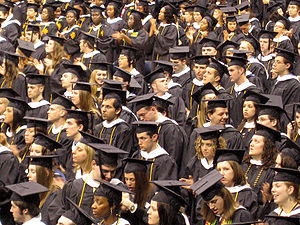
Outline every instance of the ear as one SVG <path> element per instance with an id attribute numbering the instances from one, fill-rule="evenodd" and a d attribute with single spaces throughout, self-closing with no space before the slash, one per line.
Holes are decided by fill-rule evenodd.
<path id="1" fill-rule="evenodd" d="M 157 141 L 158 137 L 158 134 L 153 134 L 152 139 L 153 141 Z"/>
<path id="2" fill-rule="evenodd" d="M 211 120 L 212 114 L 211 113 L 207 113 L 207 116 L 209 120 Z"/>
<path id="3" fill-rule="evenodd" d="M 219 82 L 221 78 L 218 74 L 217 76 L 215 76 L 214 80 L 215 82 Z"/>
<path id="4" fill-rule="evenodd" d="M 293 194 L 295 190 L 294 186 L 290 185 L 287 190 L 287 192 L 290 196 L 291 195 Z"/>
<path id="5" fill-rule="evenodd" d="M 83 124 L 80 124 L 79 126 L 79 130 L 82 131 L 83 131 L 83 127 L 84 128 Z"/>
<path id="6" fill-rule="evenodd" d="M 23 215 L 27 215 L 29 213 L 27 208 L 25 209 L 23 209 L 22 212 Z"/>
<path id="7" fill-rule="evenodd" d="M 275 127 L 278 123 L 279 121 L 276 119 L 275 119 L 271 121 L 272 126 Z"/>

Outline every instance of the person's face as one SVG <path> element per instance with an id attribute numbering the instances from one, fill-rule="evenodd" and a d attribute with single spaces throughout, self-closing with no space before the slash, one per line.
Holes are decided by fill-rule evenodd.
<path id="1" fill-rule="evenodd" d="M 173 69 L 174 73 L 178 73 L 184 70 L 185 66 L 186 66 L 186 62 L 185 60 L 175 59 L 170 59 L 171 62 L 177 64 L 173 66 Z"/>
<path id="2" fill-rule="evenodd" d="M 295 5 L 289 5 L 287 11 L 288 9 L 288 12 L 289 16 L 294 17 L 298 16 L 299 14 L 299 6 Z"/>
<path id="3" fill-rule="evenodd" d="M 203 18 L 200 23 L 200 29 L 201 31 L 205 31 L 208 30 L 209 26 L 208 21 L 204 18 Z"/>
<path id="4" fill-rule="evenodd" d="M 251 24 L 249 23 L 245 23 L 247 24 L 244 24 L 240 26 L 240 30 L 245 34 L 247 34 L 249 31 Z"/>
<path id="5" fill-rule="evenodd" d="M 96 218 L 104 218 L 110 212 L 110 208 L 109 203 L 106 197 L 102 196 L 94 196 L 94 202 L 91 207 L 92 208 L 93 216 Z"/>
<path id="6" fill-rule="evenodd" d="M 253 101 L 245 101 L 243 105 L 243 115 L 245 119 L 250 119 L 254 118 L 256 111 L 256 109 Z"/>
<path id="7" fill-rule="evenodd" d="M 76 75 L 75 77 L 72 73 L 69 72 L 65 72 L 67 73 L 63 73 L 60 80 L 61 80 L 61 83 L 62 87 L 67 89 L 68 88 L 72 86 L 72 83 L 70 82 L 74 82 L 78 79 L 75 79 Z"/>
<path id="8" fill-rule="evenodd" d="M 117 118 L 120 111 L 119 109 L 117 110 L 113 105 L 115 100 L 113 99 L 104 99 L 101 106 L 101 111 L 103 120 L 111 121 Z"/>
<path id="9" fill-rule="evenodd" d="M 11 207 L 10 211 L 12 214 L 15 222 L 18 223 L 22 224 L 24 221 L 24 216 L 20 209 L 14 202 L 15 201 L 11 201 Z"/>
<path id="10" fill-rule="evenodd" d="M 100 24 L 102 17 L 101 16 L 101 12 L 99 12 L 95 11 L 97 12 L 93 12 L 91 13 L 92 21 L 95 25 L 96 25 Z"/>
<path id="11" fill-rule="evenodd" d="M 74 105 L 75 104 L 77 106 L 81 105 L 80 104 L 80 90 L 72 90 L 72 95 L 71 99 Z"/>
<path id="12" fill-rule="evenodd" d="M 73 118 L 70 118 L 66 120 L 66 126 L 65 130 L 66 130 L 67 137 L 73 137 L 79 133 L 80 128 L 76 122 L 77 121 Z"/>
<path id="13" fill-rule="evenodd" d="M 217 50 L 213 47 L 202 47 L 202 55 L 216 56 L 215 55 L 217 54 Z"/>
<path id="14" fill-rule="evenodd" d="M 3 115 L 4 111 L 5 112 L 7 104 L 4 103 L 4 99 L 2 98 L 0 98 L 0 115 Z"/>
<path id="15" fill-rule="evenodd" d="M 137 4 L 136 9 L 136 10 L 140 12 L 144 12 L 145 11 L 144 6 L 138 6 Z"/>
<path id="16" fill-rule="evenodd" d="M 202 20 L 202 17 L 200 12 L 194 12 L 193 15 L 194 21 L 198 23 Z"/>
<path id="17" fill-rule="evenodd" d="M 129 28 L 133 28 L 134 24 L 134 16 L 132 15 L 130 15 L 128 19 L 128 22 L 127 23 Z"/>
<path id="18" fill-rule="evenodd" d="M 216 70 L 210 67 L 207 67 L 206 70 L 205 74 L 203 76 L 203 83 L 205 84 L 210 83 L 214 84 L 213 83 L 217 81 L 216 77 L 217 78 L 216 76 L 215 78 L 215 74 Z"/>
<path id="19" fill-rule="evenodd" d="M 61 118 L 63 111 L 62 107 L 59 105 L 53 104 L 52 106 L 51 104 L 47 113 L 48 115 L 48 119 L 50 122 L 54 122 Z"/>
<path id="20" fill-rule="evenodd" d="M 86 49 L 86 45 L 87 47 L 86 42 L 85 40 L 80 40 L 79 45 L 81 54 L 82 52 L 83 54 Z"/>
<path id="21" fill-rule="evenodd" d="M 276 73 L 280 75 L 281 74 L 287 70 L 288 70 L 289 66 L 289 64 L 288 63 L 284 63 L 284 58 L 281 56 L 276 56 L 272 67 L 272 70 Z"/>
<path id="22" fill-rule="evenodd" d="M 62 11 L 61 7 L 58 7 L 54 12 L 54 14 L 55 18 L 59 18 L 61 15 Z"/>
<path id="23" fill-rule="evenodd" d="M 55 42 L 52 40 L 50 40 L 46 43 L 45 48 L 46 53 L 52 53 L 54 50 Z"/>
<path id="24" fill-rule="evenodd" d="M 229 66 L 228 69 L 230 77 L 230 81 L 234 83 L 237 83 L 238 82 L 242 75 L 242 69 L 235 65 L 231 65 L 233 66 Z"/>
<path id="25" fill-rule="evenodd" d="M 276 158 L 275 163 L 275 167 L 277 168 L 281 168 L 282 167 L 281 164 L 282 158 L 280 153 L 279 153 Z"/>
<path id="26" fill-rule="evenodd" d="M 25 135 L 25 142 L 26 144 L 30 144 L 33 143 L 34 139 L 35 132 L 35 128 L 33 127 L 29 128 L 26 128 Z"/>
<path id="27" fill-rule="evenodd" d="M 165 7 L 161 8 L 161 9 L 158 16 L 158 20 L 162 21 L 165 20 L 165 14 L 164 16 L 165 11 Z"/>
<path id="28" fill-rule="evenodd" d="M 273 182 L 271 191 L 274 201 L 274 203 L 279 204 L 279 205 L 287 200 L 290 196 L 291 190 L 291 186 L 289 189 L 288 186 L 283 182 Z"/>
<path id="29" fill-rule="evenodd" d="M 115 13 L 114 10 L 114 6 L 112 5 L 108 5 L 106 9 L 107 16 L 111 18 L 113 18 Z"/>
<path id="30" fill-rule="evenodd" d="M 261 52 L 265 52 L 269 51 L 269 44 L 270 40 L 267 38 L 261 38 L 259 39 L 260 47 Z"/>
<path id="31" fill-rule="evenodd" d="M 215 112 L 213 114 L 209 114 L 211 125 L 215 125 L 217 124 L 225 126 L 226 123 L 228 119 L 228 110 L 229 109 L 225 108 L 217 107 L 219 108 L 215 108 Z"/>
<path id="32" fill-rule="evenodd" d="M 222 215 L 224 211 L 224 201 L 222 197 L 216 195 L 214 198 L 207 202 L 208 208 L 209 206 L 210 210 L 212 210 L 215 215 Z"/>
<path id="33" fill-rule="evenodd" d="M 219 9 L 215 9 L 213 13 L 213 17 L 217 19 L 221 18 L 222 14 L 222 11 Z"/>
<path id="34" fill-rule="evenodd" d="M 197 79 L 201 81 L 202 80 L 204 75 L 206 71 L 207 65 L 196 64 L 195 62 L 194 67 L 195 75 Z"/>
<path id="35" fill-rule="evenodd" d="M 158 205 L 156 201 L 151 201 L 149 210 L 147 211 L 148 219 L 148 224 L 151 225 L 158 225 L 160 221 L 158 210 Z"/>
<path id="36" fill-rule="evenodd" d="M 61 216 L 58 221 L 57 224 L 58 225 L 76 225 L 73 221 L 66 217 L 62 216 Z"/>
<path id="37" fill-rule="evenodd" d="M 241 41 L 241 43 L 239 49 L 242 50 L 250 51 L 248 44 L 249 43 L 245 41 Z"/>
<path id="38" fill-rule="evenodd" d="M 266 126 L 270 128 L 274 128 L 274 125 L 277 125 L 273 123 L 275 122 L 273 121 L 271 121 L 268 115 L 260 115 L 259 117 L 258 115 L 257 123 L 258 123 L 262 125 Z"/>
<path id="39" fill-rule="evenodd" d="M 300 55 L 300 40 L 297 46 L 298 50 L 298 55 Z"/>
<path id="40" fill-rule="evenodd" d="M 264 137 L 259 135 L 254 134 L 251 140 L 250 145 L 249 154 L 252 158 L 253 156 L 257 157 L 261 157 L 263 153 L 264 143 Z"/>
<path id="41" fill-rule="evenodd" d="M 237 24 L 235 21 L 228 21 L 227 25 L 228 29 L 230 32 L 234 32 L 236 30 Z"/>
<path id="42" fill-rule="evenodd" d="M 47 21 L 49 19 L 49 15 L 47 7 L 46 9 L 45 7 L 42 11 L 41 15 L 42 21 Z"/>
<path id="43" fill-rule="evenodd" d="M 68 25 L 71 25 L 75 23 L 76 19 L 75 14 L 72 12 L 68 12 L 66 15 L 66 21 Z"/>
<path id="44" fill-rule="evenodd" d="M 281 32 L 282 34 L 285 29 L 285 27 L 283 23 L 279 21 L 277 21 L 274 26 L 274 32 L 277 32 L 281 34 Z"/>
<path id="45" fill-rule="evenodd" d="M 219 162 L 217 165 L 217 169 L 223 177 L 221 181 L 226 187 L 231 187 L 235 185 L 233 180 L 234 178 L 234 172 L 231 166 L 228 161 L 222 161 L 224 162 Z"/>
<path id="46" fill-rule="evenodd" d="M 38 85 L 28 84 L 27 86 L 27 90 L 28 98 L 33 99 L 34 99 L 41 95 L 43 91 L 43 87 L 42 85 Z"/>
<path id="47" fill-rule="evenodd" d="M 30 156 L 41 156 L 43 153 L 43 146 L 33 143 L 30 148 Z"/>
<path id="48" fill-rule="evenodd" d="M 97 84 L 102 85 L 104 82 L 103 83 L 102 79 L 108 79 L 108 72 L 104 70 L 97 70 L 95 76 L 95 81 Z"/>
<path id="49" fill-rule="evenodd" d="M 164 93 L 168 92 L 168 83 L 167 78 L 159 78 L 155 80 L 152 84 L 152 86 L 156 93 L 157 92 Z"/>
<path id="50" fill-rule="evenodd" d="M 137 115 L 139 119 L 139 120 L 144 121 L 155 121 L 154 115 L 155 117 L 155 112 L 152 110 L 146 110 L 145 107 L 142 108 L 137 111 Z"/>
<path id="51" fill-rule="evenodd" d="M 104 177 L 104 180 L 108 182 L 110 182 L 112 178 L 113 179 L 115 177 L 116 171 L 116 167 L 111 165 L 109 165 L 103 164 L 105 165 L 101 165 L 101 170 Z"/>
<path id="52" fill-rule="evenodd" d="M 8 13 L 4 13 L 3 11 L 0 11 L 0 18 L 2 19 L 6 19 L 8 17 Z"/>
<path id="53" fill-rule="evenodd" d="M 214 157 L 215 153 L 215 149 L 213 144 L 213 140 L 202 140 L 201 143 L 200 147 L 202 154 L 205 157 L 203 158 L 212 159 Z"/>
<path id="54" fill-rule="evenodd" d="M 184 15 L 185 19 L 187 23 L 192 23 L 193 21 L 193 12 L 186 11 Z"/>
<path id="55" fill-rule="evenodd" d="M 31 40 L 31 38 L 33 35 L 32 36 L 33 32 L 31 31 L 27 31 L 23 33 L 25 34 L 24 35 L 25 41 L 30 41 L 28 42 L 33 41 L 35 40 Z"/>
<path id="56" fill-rule="evenodd" d="M 37 14 L 37 12 L 32 8 L 28 8 L 27 11 L 27 18 L 33 19 Z"/>
<path id="57" fill-rule="evenodd" d="M 13 107 L 6 107 L 6 109 L 4 113 L 5 118 L 4 121 L 5 123 L 9 124 L 13 122 Z"/>
<path id="58" fill-rule="evenodd" d="M 298 112 L 296 112 L 295 119 L 295 121 L 298 127 L 300 127 L 300 113 Z M 0 102 L 0 104 L 1 104 L 1 103 Z"/>
<path id="59" fill-rule="evenodd" d="M 86 146 L 83 144 L 79 142 L 76 145 L 75 149 L 73 150 L 72 151 L 72 156 L 73 162 L 79 165 L 83 164 L 87 159 L 88 157 L 87 151 L 85 150 Z"/>
<path id="60" fill-rule="evenodd" d="M 140 133 L 137 133 L 136 135 L 138 139 L 138 143 L 141 150 L 144 151 L 149 152 L 152 148 L 155 143 L 153 136 L 154 136 L 154 134 L 151 138 L 147 133 L 148 132 L 144 132 Z"/>
<path id="61" fill-rule="evenodd" d="M 36 165 L 29 165 L 28 169 L 28 173 L 27 175 L 28 181 L 37 182 L 36 171 Z"/>
<path id="62" fill-rule="evenodd" d="M 130 191 L 134 192 L 135 190 L 135 184 L 136 182 L 134 173 L 124 173 L 125 182 Z"/>
<path id="63" fill-rule="evenodd" d="M 129 66 L 128 57 L 122 54 L 121 54 L 118 59 L 119 67 L 123 69 L 127 69 Z"/>

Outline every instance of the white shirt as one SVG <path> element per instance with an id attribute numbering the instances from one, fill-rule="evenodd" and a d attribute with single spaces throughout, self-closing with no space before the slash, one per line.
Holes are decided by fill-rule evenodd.
<path id="1" fill-rule="evenodd" d="M 34 217 L 30 220 L 22 224 L 25 225 L 45 225 L 45 223 L 40 220 L 39 215 L 38 217 Z"/>

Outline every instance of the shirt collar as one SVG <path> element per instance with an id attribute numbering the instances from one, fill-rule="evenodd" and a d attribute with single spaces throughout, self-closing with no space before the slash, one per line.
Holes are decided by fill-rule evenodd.
<path id="1" fill-rule="evenodd" d="M 162 148 L 162 147 L 158 145 L 158 147 L 152 151 L 148 153 L 145 151 L 141 151 L 141 156 L 146 159 L 146 160 L 155 158 L 162 155 L 169 155 L 167 151 Z"/>

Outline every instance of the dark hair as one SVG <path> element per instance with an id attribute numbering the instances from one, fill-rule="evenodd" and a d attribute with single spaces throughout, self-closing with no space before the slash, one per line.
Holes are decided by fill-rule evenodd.
<path id="1" fill-rule="evenodd" d="M 114 7 L 114 16 L 115 18 L 119 16 L 120 14 L 120 9 L 122 8 L 118 8 L 118 6 L 116 3 L 112 2 L 111 2 L 106 6 L 110 5 Z"/>
<path id="2" fill-rule="evenodd" d="M 14 132 L 18 127 L 20 125 L 21 125 L 25 124 L 25 120 L 24 122 L 23 118 L 25 114 L 24 111 L 21 110 L 14 107 L 13 108 L 13 117 L 12 128 Z"/>
<path id="3" fill-rule="evenodd" d="M 81 125 L 83 125 L 83 127 L 82 131 L 86 132 L 87 131 L 89 127 L 88 126 L 88 120 L 84 119 L 86 118 L 80 118 L 82 119 L 76 118 L 77 119 L 74 118 L 75 121 L 78 126 Z"/>
<path id="4" fill-rule="evenodd" d="M 246 180 L 244 172 L 241 166 L 238 162 L 234 161 L 228 161 L 228 162 L 230 165 L 234 173 L 233 180 L 235 186 L 240 185 L 244 185 L 246 184 Z"/>
<path id="5" fill-rule="evenodd" d="M 133 13 L 129 16 L 133 16 L 134 20 L 134 22 L 133 27 L 132 27 L 134 31 L 138 31 L 142 29 L 143 29 L 143 25 L 142 24 L 140 15 L 136 13 Z"/>
<path id="6" fill-rule="evenodd" d="M 290 62 L 290 61 L 283 57 L 283 60 L 284 64 L 288 64 L 286 63 L 290 64 L 290 67 L 288 69 L 289 72 L 293 71 L 293 63 Z"/>
<path id="7" fill-rule="evenodd" d="M 168 5 L 167 5 L 162 8 L 165 8 L 164 16 L 166 21 L 168 24 L 175 23 L 174 12 L 172 7 Z"/>
<path id="8" fill-rule="evenodd" d="M 120 109 L 122 112 L 122 104 L 120 96 L 114 93 L 108 93 L 110 94 L 106 94 L 103 99 L 104 100 L 112 99 L 114 100 L 113 105 L 113 106 L 116 110 Z"/>
<path id="9" fill-rule="evenodd" d="M 286 154 L 284 148 L 283 151 L 279 153 L 281 157 L 281 167 L 286 168 L 292 168 L 296 169 L 298 168 L 297 163 L 294 158 L 293 159 L 290 155 Z"/>
<path id="10" fill-rule="evenodd" d="M 280 130 L 280 119 L 276 117 L 272 116 L 274 115 L 268 114 L 269 120 L 272 121 L 277 120 L 277 123 L 275 127 L 277 130 Z"/>
<path id="11" fill-rule="evenodd" d="M 31 217 L 35 217 L 39 215 L 40 211 L 39 207 L 36 204 L 27 202 L 19 201 L 14 201 L 14 203 L 21 211 L 21 212 L 26 209 L 28 209 L 28 212 Z"/>
<path id="12" fill-rule="evenodd" d="M 177 208 L 175 208 L 171 205 L 165 203 L 159 202 L 157 202 L 158 213 L 159 215 L 160 220 L 159 225 L 180 225 L 178 218 L 178 212 Z"/>
<path id="13" fill-rule="evenodd" d="M 50 7 L 46 7 L 48 8 L 44 8 L 47 10 L 48 14 L 48 20 L 50 21 L 54 21 L 55 17 L 53 9 Z"/>

